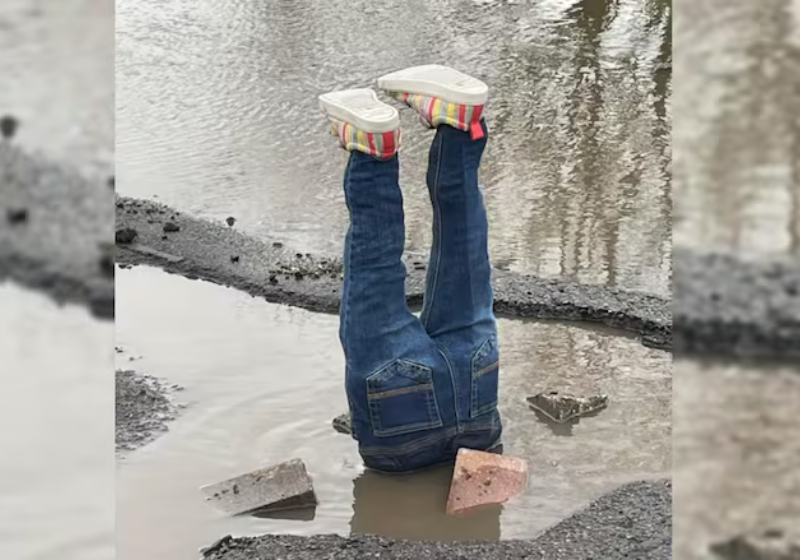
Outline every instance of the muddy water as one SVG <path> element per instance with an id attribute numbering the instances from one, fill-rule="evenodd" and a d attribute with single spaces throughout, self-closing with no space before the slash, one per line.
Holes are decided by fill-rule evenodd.
<path id="1" fill-rule="evenodd" d="M 800 439 L 800 418 L 797 414 L 797 404 L 800 400 L 800 369 L 796 367 L 773 367 L 675 362 L 674 403 L 674 473 L 675 557 L 690 560 L 709 558 L 706 552 L 709 544 L 726 540 L 740 533 L 757 533 L 778 527 L 796 539 L 800 539 Z"/>
<path id="2" fill-rule="evenodd" d="M 87 173 L 105 175 L 113 170 L 114 146 L 114 34 L 113 30 L 114 0 L 3 0 L 0 6 L 0 115 L 11 114 L 20 119 L 22 125 L 15 140 L 31 149 L 44 152 L 56 159 L 80 167 Z"/>
<path id="3" fill-rule="evenodd" d="M 374 533 L 398 537 L 436 539 L 511 538 L 533 536 L 603 492 L 629 480 L 667 475 L 670 469 L 671 359 L 666 353 L 644 348 L 633 339 L 571 325 L 500 320 L 504 356 L 501 407 L 506 423 L 505 442 L 508 452 L 528 459 L 533 475 L 530 491 L 499 513 L 487 513 L 456 521 L 442 516 L 450 473 L 446 469 L 408 478 L 392 478 L 363 472 L 353 440 L 333 431 L 329 421 L 346 408 L 342 385 L 343 359 L 337 337 L 337 318 L 266 303 L 235 291 L 139 267 L 118 274 L 117 341 L 126 351 L 118 356 L 118 367 L 132 367 L 186 387 L 176 396 L 188 406 L 164 437 L 124 458 L 118 466 L 117 506 L 117 559 L 193 559 L 197 549 L 225 534 L 294 533 Z M 198 488 L 202 485 L 298 456 L 307 463 L 321 501 L 313 519 L 305 522 L 224 516 L 205 502 Z M 555 432 L 526 407 L 524 396 L 548 389 L 609 393 L 611 408 L 572 427 L 571 433 Z"/>
<path id="4" fill-rule="evenodd" d="M 114 556 L 114 492 L 115 488 L 113 448 L 114 430 L 113 377 L 109 376 L 114 334 L 112 325 L 98 322 L 81 308 L 59 308 L 47 298 L 12 285 L 0 283 L 0 426 L 0 446 L 2 453 L 0 464 L 0 557 L 21 559 L 60 558 L 66 560 L 106 560 Z"/>
<path id="5" fill-rule="evenodd" d="M 340 184 L 346 156 L 334 147 L 315 97 L 332 89 L 370 86 L 378 75 L 406 66 L 434 62 L 456 66 L 489 82 L 493 92 L 487 111 L 492 136 L 482 169 L 491 224 L 492 259 L 508 268 L 661 292 L 668 291 L 671 216 L 669 190 L 670 9 L 667 0 L 552 0 L 542 1 L 448 0 L 439 2 L 311 0 L 288 2 L 277 0 L 121 0 L 117 16 L 117 136 L 119 189 L 126 194 L 160 199 L 197 214 L 223 219 L 234 214 L 238 226 L 257 235 L 274 235 L 303 251 L 338 253 L 348 220 Z M 401 173 L 404 188 L 409 249 L 419 251 L 429 246 L 431 214 L 423 182 L 430 137 L 406 111 L 402 121 L 405 134 Z"/>
<path id="6" fill-rule="evenodd" d="M 788 252 L 800 255 L 800 122 L 795 118 L 800 101 L 800 0 L 704 0 L 676 0 L 675 49 L 676 69 L 674 137 L 675 243 L 730 248 L 761 253 Z"/>

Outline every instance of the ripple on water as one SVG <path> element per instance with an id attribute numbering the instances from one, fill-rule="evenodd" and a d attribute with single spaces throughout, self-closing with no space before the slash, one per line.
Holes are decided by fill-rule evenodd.
<path id="1" fill-rule="evenodd" d="M 327 0 L 295 2 L 236 0 L 125 0 L 118 3 L 117 148 L 121 192 L 132 196 L 153 197 L 190 212 L 221 219 L 234 214 L 238 227 L 260 236 L 276 236 L 302 251 L 338 253 L 348 218 L 340 186 L 345 156 L 333 146 L 315 97 L 332 89 L 370 86 L 379 75 L 406 66 L 434 62 L 454 65 L 487 81 L 493 90 L 488 109 L 491 140 L 481 169 L 492 230 L 492 257 L 509 268 L 666 293 L 669 279 L 671 212 L 669 196 L 669 2 L 581 0 L 577 2 L 467 2 L 452 0 L 418 3 Z M 423 177 L 432 133 L 424 131 L 408 111 L 403 111 L 404 146 L 401 161 L 409 248 L 419 252 L 430 244 L 431 212 Z M 380 48 L 389 37 L 392 48 Z"/>

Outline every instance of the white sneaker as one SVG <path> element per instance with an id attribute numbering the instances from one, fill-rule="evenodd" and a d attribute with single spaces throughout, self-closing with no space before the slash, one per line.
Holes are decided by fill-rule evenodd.
<path id="1" fill-rule="evenodd" d="M 393 131 L 399 127 L 399 114 L 395 108 L 379 100 L 374 90 L 370 89 L 352 89 L 348 90 L 327 93 L 319 96 L 319 102 L 322 110 L 326 112 L 331 119 L 340 122 L 349 123 L 364 132 L 373 133 L 381 133 Z"/>
<path id="2" fill-rule="evenodd" d="M 488 86 L 482 81 L 449 67 L 440 65 L 424 65 L 404 69 L 378 78 L 377 83 L 378 87 L 389 92 L 415 94 L 430 97 L 434 97 L 447 102 L 473 106 L 485 104 L 488 98 Z"/>
<path id="3" fill-rule="evenodd" d="M 349 152 L 359 151 L 380 159 L 390 159 L 397 153 L 400 143 L 399 116 L 398 111 L 393 107 L 380 101 L 372 89 L 352 89 L 348 90 L 328 93 L 319 96 L 320 106 L 332 123 L 332 134 L 338 137 L 340 146 Z"/>

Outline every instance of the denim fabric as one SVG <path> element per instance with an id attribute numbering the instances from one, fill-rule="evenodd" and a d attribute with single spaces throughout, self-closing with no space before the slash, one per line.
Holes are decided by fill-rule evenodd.
<path id="1" fill-rule="evenodd" d="M 499 445 L 502 427 L 497 408 L 499 359 L 495 317 L 492 308 L 491 269 L 488 255 L 486 213 L 478 183 L 478 168 L 488 135 L 474 142 L 468 133 L 445 125 L 438 128 L 430 151 L 427 183 L 434 211 L 433 238 L 423 310 L 418 320 L 407 307 L 404 285 L 407 272 L 401 260 L 405 241 L 404 221 L 398 159 L 379 160 L 360 152 L 351 153 L 344 180 L 344 189 L 351 220 L 344 251 L 345 278 L 340 318 L 340 338 L 346 358 L 346 390 L 352 418 L 353 433 L 366 467 L 384 471 L 405 472 L 453 460 L 459 447 L 491 450 Z"/>

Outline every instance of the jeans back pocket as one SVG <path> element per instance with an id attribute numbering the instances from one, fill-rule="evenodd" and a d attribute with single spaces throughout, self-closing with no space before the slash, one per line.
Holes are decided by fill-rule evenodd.
<path id="1" fill-rule="evenodd" d="M 367 377 L 367 393 L 373 432 L 376 437 L 385 437 L 411 433 L 441 427 L 442 423 L 434 389 L 432 369 L 422 365 L 403 360 L 396 360 Z"/>
<path id="2" fill-rule="evenodd" d="M 471 362 L 471 392 L 470 417 L 474 418 L 492 411 L 496 409 L 498 401 L 499 365 L 499 354 L 496 337 L 492 336 L 482 345 L 474 355 Z"/>

